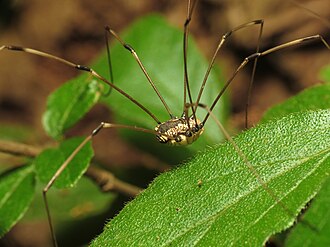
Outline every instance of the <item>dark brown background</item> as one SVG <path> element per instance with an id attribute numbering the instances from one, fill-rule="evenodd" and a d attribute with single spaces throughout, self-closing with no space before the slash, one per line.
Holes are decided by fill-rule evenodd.
<path id="1" fill-rule="evenodd" d="M 160 1 L 146 0 L 135 1 L 131 0 L 65 1 L 67 0 L 50 1 L 34 0 L 32 1 L 9 1 L 5 9 L 6 1 L 2 1 L 0 31 L 0 44 L 15 44 L 46 51 L 81 64 L 88 64 L 104 47 L 103 26 L 108 25 L 119 32 L 139 17 L 152 12 L 158 12 L 164 15 L 172 25 L 182 27 L 186 13 L 186 1 L 164 0 Z M 322 19 L 316 18 L 310 12 L 296 6 L 289 1 L 279 0 L 233 0 L 229 1 L 203 0 L 198 6 L 194 15 L 191 30 L 205 56 L 210 57 L 214 46 L 223 33 L 240 24 L 256 19 L 265 19 L 265 24 L 262 45 L 263 49 L 294 39 L 310 35 L 321 34 L 329 41 L 329 26 L 330 10 L 328 0 L 312 1 L 299 1 L 302 5 L 323 17 Z M 31 127 L 36 133 L 30 142 L 37 145 L 44 145 L 49 140 L 43 132 L 40 120 L 48 94 L 68 79 L 77 74 L 75 70 L 52 61 L 34 56 L 3 51 L 0 55 L 0 124 L 22 124 Z M 318 73 L 321 67 L 329 63 L 329 52 L 318 41 L 313 43 L 270 55 L 260 60 L 253 95 L 253 104 L 251 108 L 251 123 L 256 123 L 264 110 L 309 86 L 319 82 Z M 104 164 L 128 167 L 146 162 L 145 156 L 119 139 L 116 134 L 111 131 L 98 139 L 95 145 L 98 157 Z M 224 67 L 227 75 L 249 54 L 253 53 L 257 32 L 250 29 L 233 36 L 216 62 Z M 233 107 L 231 122 L 234 126 L 242 126 L 244 106 L 242 99 L 246 89 L 247 84 L 236 84 L 231 87 L 231 99 Z M 86 134 L 101 121 L 110 119 L 108 110 L 97 106 L 85 119 L 84 123 L 79 125 L 77 132 Z M 241 81 L 249 81 L 249 75 L 240 72 Z M 116 148 L 102 148 L 103 146 Z"/>

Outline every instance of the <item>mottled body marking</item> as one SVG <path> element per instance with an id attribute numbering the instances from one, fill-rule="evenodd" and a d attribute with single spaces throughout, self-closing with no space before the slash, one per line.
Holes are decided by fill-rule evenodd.
<path id="1" fill-rule="evenodd" d="M 204 129 L 203 125 L 200 120 L 196 119 L 191 116 L 188 121 L 184 117 L 178 118 L 174 118 L 160 124 L 155 127 L 155 131 L 160 134 L 156 134 L 157 140 L 161 143 L 165 143 L 172 146 L 179 146 L 188 145 L 192 143 L 199 138 L 199 136 L 203 133 Z"/>

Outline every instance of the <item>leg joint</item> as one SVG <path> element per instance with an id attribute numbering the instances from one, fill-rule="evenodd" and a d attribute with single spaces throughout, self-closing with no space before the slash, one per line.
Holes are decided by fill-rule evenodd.
<path id="1" fill-rule="evenodd" d="M 25 49 L 23 47 L 10 45 L 11 46 L 5 46 L 6 49 L 14 51 L 24 51 Z"/>
<path id="2" fill-rule="evenodd" d="M 248 61 L 252 60 L 261 56 L 261 53 L 255 53 L 245 58 L 246 61 Z"/>
<path id="3" fill-rule="evenodd" d="M 103 122 L 101 122 L 99 126 L 95 129 L 92 131 L 92 136 L 94 136 L 104 127 L 105 123 Z"/>
<path id="4" fill-rule="evenodd" d="M 80 70 L 90 72 L 92 72 L 91 68 L 90 68 L 86 66 L 80 65 L 76 65 L 75 67 Z"/>
<path id="5" fill-rule="evenodd" d="M 124 45 L 123 43 L 124 48 L 125 48 L 131 52 L 132 54 L 134 50 L 133 49 L 130 45 L 125 43 Z"/>

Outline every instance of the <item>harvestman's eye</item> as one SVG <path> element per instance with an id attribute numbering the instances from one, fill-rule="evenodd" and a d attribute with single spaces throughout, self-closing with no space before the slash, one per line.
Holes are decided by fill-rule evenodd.
<path id="1" fill-rule="evenodd" d="M 176 142 L 181 142 L 182 140 L 183 139 L 179 136 L 178 135 L 175 139 Z"/>
<path id="2" fill-rule="evenodd" d="M 189 130 L 185 132 L 185 134 L 187 137 L 191 137 L 192 135 L 192 131 Z"/>

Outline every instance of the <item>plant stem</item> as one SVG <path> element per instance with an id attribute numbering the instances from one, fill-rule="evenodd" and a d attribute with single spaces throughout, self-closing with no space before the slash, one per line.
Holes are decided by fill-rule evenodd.
<path id="1" fill-rule="evenodd" d="M 113 173 L 97 167 L 93 165 L 90 165 L 85 174 L 88 177 L 94 181 L 100 188 L 103 192 L 115 191 L 125 195 L 134 197 L 142 191 L 143 189 L 134 185 L 125 182 L 115 177 Z M 35 157 L 40 154 L 43 150 L 42 148 L 35 146 L 9 141 L 4 140 L 0 140 L 0 152 L 18 156 Z"/>

